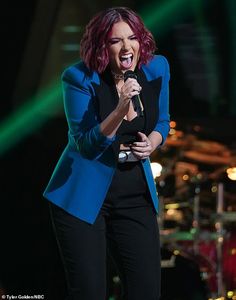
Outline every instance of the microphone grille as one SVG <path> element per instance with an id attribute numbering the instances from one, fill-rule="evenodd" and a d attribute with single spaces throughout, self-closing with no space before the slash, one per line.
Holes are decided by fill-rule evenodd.
<path id="1" fill-rule="evenodd" d="M 124 80 L 125 82 L 128 78 L 132 78 L 137 79 L 137 76 L 134 71 L 129 70 L 125 72 L 124 75 Z"/>

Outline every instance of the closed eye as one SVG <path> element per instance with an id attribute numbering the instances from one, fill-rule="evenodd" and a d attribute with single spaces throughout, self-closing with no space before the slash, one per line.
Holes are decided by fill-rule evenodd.
<path id="1" fill-rule="evenodd" d="M 137 39 L 136 35 L 132 35 L 134 36 L 130 36 L 129 39 L 132 40 L 137 40 Z"/>
<path id="2" fill-rule="evenodd" d="M 113 39 L 109 40 L 110 45 L 111 44 L 115 44 L 119 42 L 121 40 L 119 39 Z"/>

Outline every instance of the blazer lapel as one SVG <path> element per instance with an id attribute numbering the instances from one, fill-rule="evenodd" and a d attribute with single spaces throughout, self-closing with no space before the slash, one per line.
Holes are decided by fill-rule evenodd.
<path id="1" fill-rule="evenodd" d="M 100 85 L 93 83 L 93 86 L 95 91 L 96 97 L 95 102 L 96 100 L 96 107 L 100 121 L 103 121 L 116 107 L 118 103 L 119 99 L 119 97 L 116 88 L 115 83 L 109 70 L 108 68 L 104 73 L 100 75 Z M 116 139 L 110 146 L 112 150 L 115 157 L 115 162 L 117 163 L 117 159 L 119 151 L 120 146 L 119 145 L 119 134 L 118 131 L 116 135 Z"/>
<path id="2" fill-rule="evenodd" d="M 143 87 L 140 96 L 144 107 L 145 121 L 145 134 L 147 135 L 151 133 L 156 125 L 158 120 L 159 110 L 159 97 L 161 88 L 162 78 L 160 77 L 150 81 L 148 81 L 145 74 L 143 70 L 136 68 L 135 72 L 136 72 L 139 84 Z M 94 88 L 96 96 L 96 107 L 100 121 L 103 121 L 116 107 L 119 101 L 119 97 L 116 89 L 115 84 L 109 69 L 107 68 L 104 73 L 100 75 L 100 84 L 93 83 Z"/>
<path id="3" fill-rule="evenodd" d="M 159 110 L 159 96 L 161 88 L 161 81 L 162 83 L 161 77 L 151 81 L 148 81 L 145 74 L 142 69 L 136 69 L 136 73 L 137 75 L 138 81 L 142 88 L 140 96 L 144 107 L 145 121 L 145 126 L 146 130 L 145 134 L 147 135 L 151 133 L 156 124 L 158 120 Z"/>
<path id="4" fill-rule="evenodd" d="M 102 121 L 114 110 L 117 105 L 119 100 L 115 85 L 115 83 L 109 70 L 107 69 L 104 73 L 100 75 L 100 85 L 93 83 L 94 91 L 95 89 L 96 99 L 96 104 L 98 112 L 98 115 L 101 121 Z"/>

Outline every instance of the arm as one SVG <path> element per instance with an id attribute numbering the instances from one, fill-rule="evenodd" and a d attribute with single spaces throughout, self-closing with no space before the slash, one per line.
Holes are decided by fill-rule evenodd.
<path id="1" fill-rule="evenodd" d="M 115 139 L 116 132 L 129 108 L 130 99 L 137 91 L 129 92 L 133 90 L 133 83 L 127 81 L 120 96 L 120 100 L 115 110 L 110 113 L 105 120 L 103 120 L 99 125 L 98 120 L 97 112 L 95 111 L 94 100 L 95 95 L 90 81 L 86 77 L 84 71 L 72 66 L 64 72 L 62 76 L 64 96 L 64 104 L 66 116 L 69 128 L 69 135 L 70 139 L 75 145 L 78 150 L 85 158 L 92 159 L 98 159 L 111 144 Z"/>
<path id="2" fill-rule="evenodd" d="M 162 68 L 162 84 L 160 93 L 159 98 L 159 114 L 157 123 L 153 131 L 149 135 L 148 137 L 144 134 L 140 132 L 138 133 L 139 135 L 140 142 L 136 142 L 132 147 L 132 150 L 135 155 L 141 159 L 150 156 L 153 151 L 158 147 L 164 143 L 169 132 L 169 123 L 170 119 L 169 112 L 169 77 L 170 79 L 169 65 L 166 59 L 162 55 L 162 63 L 160 67 Z"/>
<path id="3" fill-rule="evenodd" d="M 170 74 L 168 61 L 163 57 L 164 67 L 164 72 L 163 76 L 161 89 L 159 99 L 159 117 L 156 126 L 153 131 L 149 134 L 148 138 L 150 142 L 152 148 L 150 154 L 158 147 L 164 144 L 165 141 L 168 135 L 170 127 L 169 124 L 170 120 L 169 111 L 169 84 Z"/>
<path id="4" fill-rule="evenodd" d="M 162 84 L 159 99 L 159 115 L 157 123 L 154 129 L 154 133 L 153 131 L 149 136 L 153 142 L 154 150 L 160 145 L 163 145 L 168 135 L 170 127 L 169 124 L 170 120 L 169 109 L 169 83 L 170 75 L 169 66 L 168 62 L 165 57 L 162 56 L 163 66 L 162 64 L 163 71 L 162 80 Z M 161 135 L 161 142 L 159 139 L 159 135 Z"/>
<path id="5" fill-rule="evenodd" d="M 113 141 L 115 137 L 111 138 L 104 136 L 101 131 L 98 123 L 96 114 L 93 103 L 93 92 L 85 76 L 84 72 L 74 67 L 70 67 L 62 74 L 64 106 L 69 129 L 69 138 L 83 157 L 90 159 L 97 159 Z"/>

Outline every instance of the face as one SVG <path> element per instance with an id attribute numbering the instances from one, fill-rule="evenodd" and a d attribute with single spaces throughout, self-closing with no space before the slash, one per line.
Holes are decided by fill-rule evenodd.
<path id="1" fill-rule="evenodd" d="M 139 58 L 139 52 L 140 46 L 138 40 L 136 36 L 128 24 L 123 21 L 114 24 L 111 31 L 111 34 L 108 40 L 109 58 L 110 66 L 112 70 L 116 73 L 123 73 L 128 70 L 134 70 L 137 65 Z"/>

